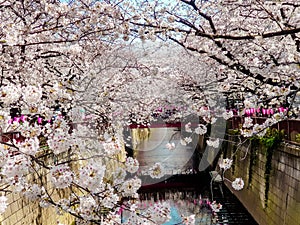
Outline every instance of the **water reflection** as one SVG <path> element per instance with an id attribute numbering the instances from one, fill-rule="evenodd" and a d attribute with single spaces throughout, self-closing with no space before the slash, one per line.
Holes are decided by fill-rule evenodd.
<path id="1" fill-rule="evenodd" d="M 181 130 L 175 127 L 164 127 L 162 128 L 149 128 L 143 131 L 140 138 L 136 133 L 139 132 L 141 133 L 141 130 L 133 129 L 132 133 L 134 146 L 135 156 L 138 160 L 140 164 L 140 169 L 139 173 L 144 176 L 151 167 L 156 163 L 161 163 L 165 169 L 165 174 L 170 175 L 185 173 L 192 170 L 192 161 L 193 155 L 197 141 L 195 137 L 191 143 L 185 146 L 180 143 L 182 136 Z M 174 143 L 174 148 L 170 149 L 165 146 L 169 143 Z M 165 180 L 168 177 L 164 177 Z"/>
<path id="2" fill-rule="evenodd" d="M 141 214 L 149 208 L 153 206 L 158 203 L 167 202 L 170 206 L 170 219 L 164 219 L 163 225 L 180 225 L 187 224 L 183 221 L 188 217 L 193 216 L 195 220 L 194 224 L 199 225 L 212 225 L 217 224 L 217 214 L 213 213 L 210 200 L 207 198 L 202 198 L 200 194 L 197 198 L 192 192 L 165 192 L 163 196 L 154 196 L 154 193 L 150 194 L 141 194 L 141 200 L 137 203 L 137 207 L 141 210 Z M 129 212 L 123 212 L 123 220 L 125 221 L 130 216 Z"/>

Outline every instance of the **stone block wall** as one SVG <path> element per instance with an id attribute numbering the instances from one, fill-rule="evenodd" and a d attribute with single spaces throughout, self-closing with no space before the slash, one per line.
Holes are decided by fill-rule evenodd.
<path id="1" fill-rule="evenodd" d="M 13 193 L 15 192 L 5 195 L 8 199 L 8 206 L 6 211 L 0 217 L 0 225 L 57 225 L 59 222 L 65 225 L 71 225 L 74 219 L 71 215 L 67 213 L 63 213 L 60 215 L 58 215 L 56 209 L 52 207 L 47 208 L 43 208 L 39 206 L 39 202 L 35 201 L 30 201 L 20 193 Z M 63 190 L 57 191 L 52 189 L 52 185 L 46 170 L 41 169 L 39 172 L 41 176 L 43 184 L 47 190 L 50 190 L 49 193 L 52 193 L 51 198 L 56 200 L 68 196 L 68 190 Z M 37 180 L 36 175 L 32 174 L 28 174 L 28 180 Z M 58 157 L 64 158 L 68 157 L 66 152 Z M 47 156 L 46 162 L 54 159 L 51 157 Z"/>
<path id="2" fill-rule="evenodd" d="M 266 149 L 260 145 L 255 148 L 247 143 L 237 153 L 233 158 L 235 166 L 229 170 L 225 172 L 225 176 L 232 180 L 236 177 L 242 177 L 245 183 L 243 191 L 233 191 L 229 182 L 225 182 L 252 215 L 257 222 L 261 225 L 300 225 L 300 150 L 299 146 L 286 144 L 282 144 L 273 151 L 271 160 L 267 158 Z M 234 151 L 233 143 L 229 143 L 227 150 L 226 157 L 230 157 Z M 269 164 L 270 170 L 266 168 Z"/>
<path id="3" fill-rule="evenodd" d="M 7 196 L 9 200 L 9 205 L 6 212 L 1 216 L 1 220 L 0 224 L 3 225 L 56 225 L 60 222 L 66 225 L 70 225 L 74 219 L 69 214 L 57 215 L 57 214 L 54 208 L 40 208 L 37 202 L 31 202 L 25 199 L 22 195 L 18 194 L 11 194 Z"/>

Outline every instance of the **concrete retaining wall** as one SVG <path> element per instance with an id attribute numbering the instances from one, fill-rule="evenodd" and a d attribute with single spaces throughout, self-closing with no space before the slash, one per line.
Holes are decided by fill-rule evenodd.
<path id="1" fill-rule="evenodd" d="M 234 160 L 235 166 L 229 170 L 225 172 L 225 176 L 230 178 L 232 180 L 236 177 L 242 177 L 245 182 L 245 188 L 241 191 L 233 191 L 238 198 L 248 210 L 259 224 L 264 225 L 300 225 L 300 150 L 299 146 L 285 144 L 281 144 L 278 148 L 274 149 L 272 154 L 272 158 L 268 163 L 266 150 L 261 144 L 255 148 L 252 146 L 248 149 L 246 145 L 241 147 L 240 151 L 235 155 Z M 226 157 L 230 157 L 234 149 L 233 143 L 229 143 L 227 150 Z M 268 174 L 266 164 L 272 166 L 269 175 Z M 229 182 L 225 182 L 227 186 L 231 187 Z"/>

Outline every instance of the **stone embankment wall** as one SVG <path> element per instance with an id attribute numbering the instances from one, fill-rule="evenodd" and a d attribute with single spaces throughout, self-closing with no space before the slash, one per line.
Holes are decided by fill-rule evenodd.
<path id="1" fill-rule="evenodd" d="M 300 225 L 300 150 L 299 146 L 287 144 L 281 144 L 270 152 L 267 152 L 265 147 L 261 145 L 249 147 L 249 143 L 245 143 L 233 157 L 234 165 L 231 169 L 225 172 L 225 177 L 229 178 L 233 181 L 235 177 L 242 177 L 245 182 L 244 190 L 240 191 L 233 191 L 234 193 L 252 215 L 257 222 L 261 225 Z M 237 147 L 232 143 L 228 143 L 226 157 L 230 157 Z M 225 182 L 228 187 L 231 188 L 230 182 Z"/>
<path id="2" fill-rule="evenodd" d="M 70 214 L 61 212 L 59 216 L 57 211 L 54 207 L 43 208 L 39 206 L 39 202 L 35 201 L 30 201 L 20 193 L 15 193 L 13 192 L 6 195 L 8 199 L 8 206 L 6 210 L 0 217 L 0 225 L 57 225 L 59 222 L 66 225 L 71 225 L 75 219 Z M 36 183 L 42 182 L 47 189 L 51 194 L 51 198 L 55 200 L 60 199 L 65 197 L 69 194 L 67 190 L 53 190 L 52 185 L 50 181 L 50 177 L 46 170 L 41 169 L 39 172 L 40 174 L 40 179 L 33 173 L 27 175 L 29 181 L 36 181 Z M 45 160 L 47 162 L 55 160 L 52 156 L 48 156 Z M 64 153 L 58 157 L 66 158 L 68 157 L 67 153 Z M 42 154 L 46 152 L 41 152 Z"/>
<path id="3" fill-rule="evenodd" d="M 57 225 L 59 222 L 66 225 L 71 225 L 74 219 L 68 214 L 57 215 L 56 211 L 53 207 L 47 208 L 41 208 L 37 202 L 32 202 L 26 199 L 20 194 L 10 194 L 6 197 L 8 197 L 8 202 L 9 204 L 6 212 L 0 217 L 0 225 Z"/>

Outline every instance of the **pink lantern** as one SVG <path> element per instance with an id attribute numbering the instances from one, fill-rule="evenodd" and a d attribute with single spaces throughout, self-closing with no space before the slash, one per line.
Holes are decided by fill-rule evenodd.
<path id="1" fill-rule="evenodd" d="M 42 118 L 40 117 L 39 116 L 37 120 L 38 124 L 41 124 L 42 122 Z"/>
<path id="2" fill-rule="evenodd" d="M 250 116 L 250 111 L 251 110 L 247 109 L 245 111 L 246 116 Z"/>
<path id="3" fill-rule="evenodd" d="M 22 115 L 21 114 L 20 120 L 23 122 L 25 122 L 26 118 L 26 116 Z"/>

